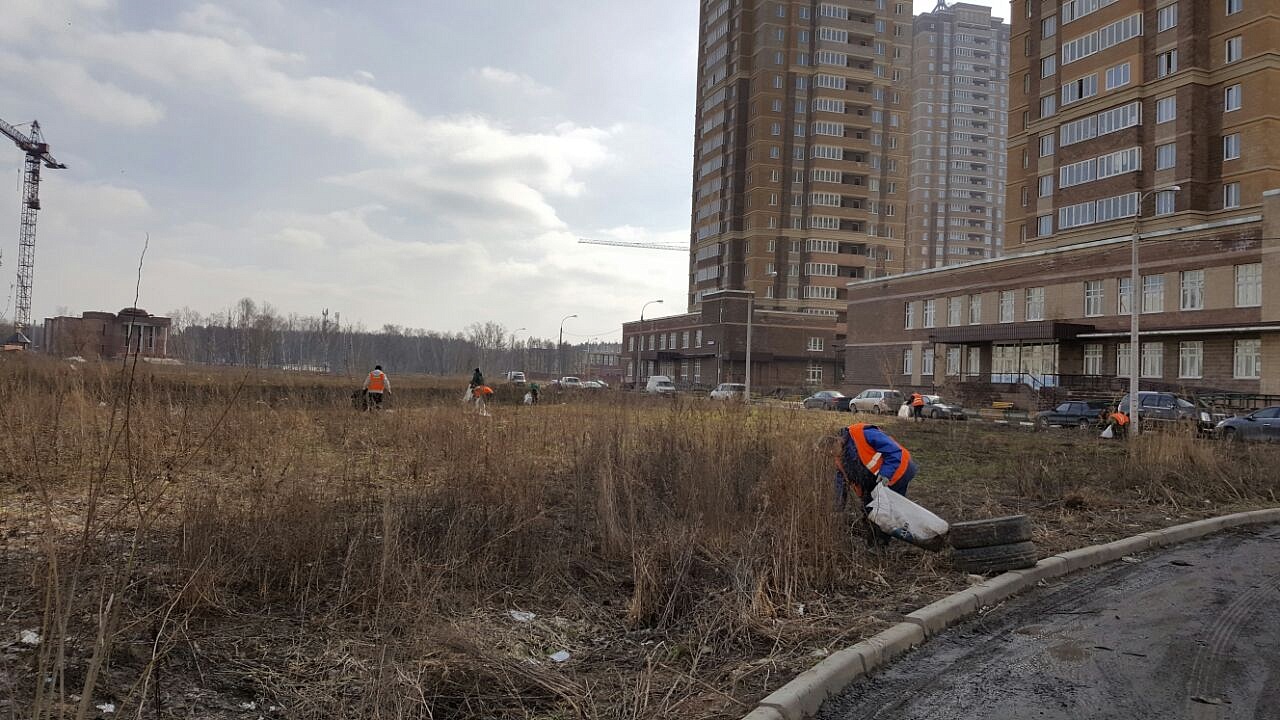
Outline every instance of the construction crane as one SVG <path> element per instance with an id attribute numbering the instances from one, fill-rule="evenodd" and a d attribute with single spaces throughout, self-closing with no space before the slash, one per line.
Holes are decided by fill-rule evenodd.
<path id="1" fill-rule="evenodd" d="M 587 244 L 645 249 L 689 252 L 689 247 L 665 243 L 600 240 L 594 240 L 585 238 L 581 238 L 577 241 L 581 244 Z"/>
<path id="2" fill-rule="evenodd" d="M 14 336 L 8 341 L 13 344 L 29 345 L 30 341 L 23 331 L 30 327 L 33 269 L 37 212 L 40 208 L 39 191 L 41 164 L 50 169 L 63 169 L 67 167 L 49 154 L 48 144 L 44 142 L 38 121 L 30 122 L 30 135 L 23 134 L 20 130 L 0 119 L 0 132 L 14 142 L 26 155 L 23 186 L 21 193 L 21 204 L 15 309 Z"/>

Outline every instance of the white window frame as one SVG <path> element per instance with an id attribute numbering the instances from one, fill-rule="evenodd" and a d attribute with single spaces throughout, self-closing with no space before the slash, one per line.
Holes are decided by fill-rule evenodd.
<path id="1" fill-rule="evenodd" d="M 1161 144 L 1156 146 L 1156 170 L 1172 169 L 1176 167 L 1177 161 L 1177 149 L 1176 142 Z"/>
<path id="2" fill-rule="evenodd" d="M 1179 367 L 1178 378 L 1183 379 L 1201 379 L 1203 375 L 1203 341 L 1181 341 L 1179 345 Z"/>
<path id="3" fill-rule="evenodd" d="M 1163 342 L 1143 342 L 1141 346 L 1140 370 L 1142 378 L 1159 379 L 1163 377 Z"/>
<path id="4" fill-rule="evenodd" d="M 1011 290 L 1001 291 L 999 297 L 999 322 L 1003 324 L 1015 322 L 1015 306 L 1016 300 L 1015 295 L 1015 291 Z"/>
<path id="5" fill-rule="evenodd" d="M 982 296 L 978 294 L 969 295 L 969 325 L 978 325 L 982 322 L 981 318 Z"/>
<path id="6" fill-rule="evenodd" d="M 1180 311 L 1187 311 L 1203 310 L 1205 306 L 1205 271 L 1201 269 L 1180 271 Z"/>
<path id="7" fill-rule="evenodd" d="M 909 301 L 904 304 L 904 329 L 910 330 L 914 329 L 915 321 L 915 306 L 913 302 Z"/>
<path id="8" fill-rule="evenodd" d="M 1232 209 L 1240 207 L 1241 203 L 1240 182 L 1232 182 L 1223 184 L 1223 209 Z"/>
<path id="9" fill-rule="evenodd" d="M 1105 291 L 1105 283 L 1101 280 L 1091 280 L 1083 282 L 1084 298 L 1084 313 L 1085 317 L 1098 317 L 1104 315 Z"/>
<path id="10" fill-rule="evenodd" d="M 1098 376 L 1102 374 L 1104 355 L 1102 344 L 1094 343 L 1084 345 L 1083 352 L 1082 374 L 1087 375 Z"/>
<path id="11" fill-rule="evenodd" d="M 1024 320 L 1028 322 L 1035 321 L 1041 321 L 1045 319 L 1045 287 L 1032 287 L 1025 290 L 1025 311 Z"/>
<path id="12" fill-rule="evenodd" d="M 1234 342 L 1233 355 L 1233 379 L 1260 379 L 1262 370 L 1261 365 L 1261 339 L 1239 339 Z"/>
<path id="13" fill-rule="evenodd" d="M 914 369 L 914 348 L 906 348 L 903 352 L 903 374 L 908 376 L 913 375 Z"/>
<path id="14" fill-rule="evenodd" d="M 1224 44 L 1224 64 L 1229 64 L 1240 61 L 1243 56 L 1243 37 L 1238 35 L 1226 40 Z"/>
<path id="15" fill-rule="evenodd" d="M 824 349 L 824 338 L 820 337 L 808 337 L 806 349 L 810 352 L 822 352 Z"/>
<path id="16" fill-rule="evenodd" d="M 1158 98 L 1156 102 L 1156 123 L 1159 124 L 1175 120 L 1177 115 L 1177 99 L 1175 94 L 1167 97 Z"/>
<path id="17" fill-rule="evenodd" d="M 1151 314 L 1165 312 L 1164 274 L 1142 275 L 1142 314 Z"/>
<path id="18" fill-rule="evenodd" d="M 1241 155 L 1241 134 L 1237 132 L 1229 134 L 1223 136 L 1223 162 L 1227 161 L 1239 159 Z"/>
<path id="19" fill-rule="evenodd" d="M 1132 308 L 1133 296 L 1130 277 L 1122 277 L 1117 279 L 1117 314 L 1123 316 L 1131 314 Z"/>
<path id="20" fill-rule="evenodd" d="M 1248 263 L 1234 266 L 1235 276 L 1235 301 L 1234 306 L 1238 308 L 1251 307 L 1259 307 L 1262 303 L 1262 263 Z"/>
<path id="21" fill-rule="evenodd" d="M 1178 22 L 1178 4 L 1175 2 L 1164 6 L 1157 9 L 1157 32 L 1163 32 L 1171 29 L 1177 26 Z"/>
<path id="22" fill-rule="evenodd" d="M 1243 97 L 1242 85 L 1238 83 L 1224 88 L 1224 112 L 1231 112 L 1239 110 L 1242 106 L 1242 95 Z"/>
<path id="23" fill-rule="evenodd" d="M 923 328 L 934 328 L 936 320 L 936 299 L 923 300 Z"/>

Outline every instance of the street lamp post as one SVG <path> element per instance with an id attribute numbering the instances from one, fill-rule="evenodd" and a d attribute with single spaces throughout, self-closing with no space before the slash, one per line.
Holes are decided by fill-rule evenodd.
<path id="1" fill-rule="evenodd" d="M 1143 201 L 1148 196 L 1161 191 L 1179 192 L 1182 188 L 1176 184 L 1168 187 L 1149 190 L 1140 195 L 1137 205 L 1137 212 L 1131 232 L 1130 318 L 1130 365 L 1129 400 L 1130 438 L 1136 438 L 1139 433 L 1139 379 L 1141 359 L 1141 352 L 1139 336 L 1142 293 L 1140 286 L 1139 243 L 1139 226 Z"/>
<path id="2" fill-rule="evenodd" d="M 559 337 L 557 348 L 557 377 L 563 377 L 563 327 L 566 320 L 579 317 L 575 314 L 565 316 L 560 322 Z"/>
<path id="3" fill-rule="evenodd" d="M 514 354 L 517 348 L 516 337 L 518 332 L 528 330 L 524 327 L 513 330 L 511 334 L 512 336 L 511 340 L 512 346 L 512 362 L 514 359 Z M 520 355 L 521 364 L 522 368 L 524 364 L 524 356 L 522 351 Z"/>
<path id="4" fill-rule="evenodd" d="M 744 392 L 744 399 L 749 402 L 751 397 L 751 382 L 753 327 L 754 305 L 755 294 L 754 291 L 746 291 L 749 293 L 747 318 L 746 337 L 746 350 Z M 766 277 L 772 278 L 776 278 L 777 272 L 766 273 Z"/>
<path id="5" fill-rule="evenodd" d="M 640 333 L 642 325 L 644 321 L 644 312 L 650 304 L 660 304 L 664 302 L 661 298 L 643 303 L 640 315 L 640 323 L 637 327 L 637 334 L 632 337 L 636 340 L 634 377 L 634 389 L 640 390 L 641 360 L 641 353 L 643 346 L 644 335 Z"/>

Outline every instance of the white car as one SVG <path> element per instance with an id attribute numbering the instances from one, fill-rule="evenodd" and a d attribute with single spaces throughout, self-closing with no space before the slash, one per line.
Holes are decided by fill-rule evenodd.
<path id="1" fill-rule="evenodd" d="M 746 398 L 746 388 L 745 384 L 739 383 L 722 383 L 709 393 L 709 398 L 713 400 L 741 400 Z"/>
<path id="2" fill-rule="evenodd" d="M 657 394 L 674 394 L 676 390 L 674 383 L 668 376 L 660 375 L 654 375 L 649 377 L 645 388 L 645 392 Z"/>
<path id="3" fill-rule="evenodd" d="M 581 380 L 577 377 L 569 376 L 560 378 L 559 382 L 559 386 L 568 389 L 577 389 L 582 388 L 583 385 Z"/>

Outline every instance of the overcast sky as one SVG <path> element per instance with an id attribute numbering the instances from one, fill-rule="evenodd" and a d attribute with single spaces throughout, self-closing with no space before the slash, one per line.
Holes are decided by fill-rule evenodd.
<path id="1" fill-rule="evenodd" d="M 289 313 L 317 314 L 325 307 L 372 328 L 387 323 L 449 331 L 489 320 L 551 338 L 567 314 L 566 339 L 613 338 L 649 299 L 666 301 L 650 315 L 684 311 L 687 261 L 680 253 L 579 245 L 577 237 L 686 243 L 688 230 L 698 2 L 691 0 L 381 0 L 375 3 L 334 0 L 228 0 L 214 4 L 176 0 L 6 0 L 0 38 L 0 118 L 17 125 L 38 118 L 53 152 L 69 169 L 45 172 L 37 243 L 33 316 L 129 306 L 144 235 L 151 234 L 139 304 L 156 314 L 185 306 L 204 313 L 226 308 L 245 295 Z M 0 184 L 3 311 L 11 317 L 21 155 L 0 148 L 0 168 L 12 181 Z"/>

